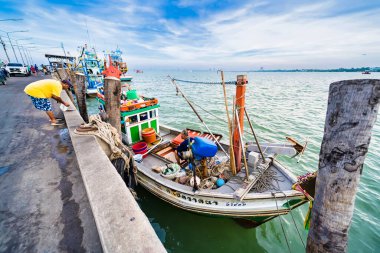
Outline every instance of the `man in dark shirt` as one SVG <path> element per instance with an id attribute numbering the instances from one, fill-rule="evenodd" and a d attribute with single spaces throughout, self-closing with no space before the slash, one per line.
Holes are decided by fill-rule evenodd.
<path id="1" fill-rule="evenodd" d="M 191 138 L 193 137 L 188 138 L 188 133 L 186 129 L 181 132 L 181 138 L 185 140 L 179 145 L 175 151 L 175 157 L 178 164 L 180 165 L 180 159 L 182 159 L 183 161 L 182 152 L 183 152 L 188 150 L 189 146 L 189 139 L 191 143 L 194 139 L 195 138 Z"/>

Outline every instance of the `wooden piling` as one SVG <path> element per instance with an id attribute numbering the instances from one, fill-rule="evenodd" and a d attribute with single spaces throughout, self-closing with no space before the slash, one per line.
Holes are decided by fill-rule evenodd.
<path id="1" fill-rule="evenodd" d="M 88 122 L 88 116 L 86 102 L 86 89 L 85 80 L 86 78 L 83 73 L 76 73 L 74 78 L 71 80 L 75 80 L 73 84 L 74 88 L 74 91 L 76 95 L 79 112 L 85 122 Z"/>
<path id="2" fill-rule="evenodd" d="M 121 88 L 120 79 L 119 79 L 115 77 L 106 77 L 104 80 L 104 88 L 105 108 L 106 112 L 109 118 L 109 123 L 116 128 L 119 134 L 119 135 L 121 139 L 121 125 L 120 106 L 121 92 Z"/>
<path id="3" fill-rule="evenodd" d="M 57 70 L 56 68 L 57 74 L 57 76 L 58 80 L 62 81 L 68 79 L 69 79 L 69 75 L 67 74 L 66 70 L 62 68 L 58 68 Z M 67 94 L 72 103 L 75 104 L 73 96 L 70 90 L 65 90 L 65 91 Z"/>
<path id="4" fill-rule="evenodd" d="M 308 237 L 306 251 L 311 253 L 318 252 L 347 252 L 348 233 L 353 213 L 355 197 L 363 167 L 364 160 L 370 143 L 371 131 L 376 120 L 379 107 L 380 95 L 380 80 L 370 79 L 364 80 L 350 80 L 335 82 L 330 85 L 324 135 L 319 157 L 319 167 L 316 185 L 315 200 L 312 211 L 311 225 Z"/>

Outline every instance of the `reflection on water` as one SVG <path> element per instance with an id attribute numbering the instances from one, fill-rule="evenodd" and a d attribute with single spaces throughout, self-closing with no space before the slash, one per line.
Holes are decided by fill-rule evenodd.
<path id="1" fill-rule="evenodd" d="M 362 73 L 249 73 L 246 101 L 248 111 L 254 124 L 255 129 L 261 140 L 274 141 L 285 141 L 285 136 L 292 136 L 302 141 L 307 137 L 309 142 L 308 149 L 299 163 L 282 158 L 278 159 L 297 175 L 316 170 L 318 165 L 318 157 L 323 134 L 329 84 L 336 81 L 363 78 Z M 138 189 L 139 204 L 151 222 L 157 234 L 169 252 L 235 252 L 286 252 L 287 248 L 279 218 L 272 220 L 257 228 L 245 229 L 231 219 L 215 218 L 190 213 L 171 206 L 155 197 L 143 189 Z M 380 123 L 378 120 L 373 131 L 370 148 L 366 160 L 355 205 L 355 210 L 349 237 L 349 252 L 375 252 L 380 245 L 380 217 L 378 213 L 380 206 L 380 191 L 378 185 L 380 178 L 379 168 L 380 164 Z M 175 89 L 167 77 L 168 74 L 179 79 L 215 82 L 220 80 L 220 76 L 215 72 L 158 71 L 154 72 L 144 71 L 144 74 L 135 74 L 132 85 L 141 94 L 151 97 L 157 97 L 160 102 L 160 123 L 181 129 L 186 127 L 205 130 L 182 97 L 176 95 Z M 225 118 L 223 91 L 220 85 L 179 84 L 186 95 L 194 102 L 220 117 Z M 304 247 L 299 237 L 291 216 L 283 216 L 283 223 L 292 252 L 304 252 Z M 227 124 L 202 111 L 198 111 L 212 130 L 223 134 L 226 141 L 228 134 Z M 306 242 L 307 233 L 303 228 L 303 219 L 306 213 L 307 204 L 291 212 L 301 232 L 302 239 Z M 88 99 L 89 112 L 97 113 L 96 99 Z M 235 92 L 233 85 L 227 85 L 227 91 L 230 102 Z M 226 73 L 225 81 L 235 81 L 237 73 Z M 380 78 L 380 73 L 372 73 L 371 77 L 365 76 L 364 78 Z M 246 140 L 253 140 L 251 136 L 246 136 Z M 244 128 L 249 129 L 248 123 Z"/>

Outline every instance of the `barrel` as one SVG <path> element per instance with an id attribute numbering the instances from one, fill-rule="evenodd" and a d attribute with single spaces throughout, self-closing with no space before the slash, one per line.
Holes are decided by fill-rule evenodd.
<path id="1" fill-rule="evenodd" d="M 145 142 L 150 144 L 151 143 L 155 142 L 156 140 L 156 133 L 154 129 L 152 128 L 146 128 L 142 130 L 142 136 Z"/>
<path id="2" fill-rule="evenodd" d="M 132 150 L 133 150 L 135 154 L 145 154 L 147 151 L 147 143 L 143 142 L 139 142 L 137 143 L 132 146 Z"/>

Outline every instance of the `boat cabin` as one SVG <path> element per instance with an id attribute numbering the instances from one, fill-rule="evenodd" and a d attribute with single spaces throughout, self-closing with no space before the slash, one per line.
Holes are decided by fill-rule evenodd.
<path id="1" fill-rule="evenodd" d="M 160 106 L 158 103 L 158 99 L 154 98 L 150 98 L 142 96 L 137 95 L 136 90 L 129 90 L 127 91 L 122 91 L 120 111 L 121 115 L 121 128 L 123 135 L 123 140 L 129 145 L 139 142 L 143 140 L 142 135 L 142 131 L 147 128 L 153 128 L 158 135 L 160 129 L 159 124 L 159 120 L 158 109 Z M 103 87 L 98 88 L 97 98 L 104 110 L 105 101 L 104 103 L 104 94 Z"/>
<path id="2" fill-rule="evenodd" d="M 147 128 L 153 128 L 159 135 L 159 122 L 158 113 L 159 103 L 151 106 L 146 107 L 142 107 L 142 108 L 129 111 L 121 111 L 121 118 L 122 131 L 125 135 L 123 136 L 125 141 L 129 145 L 143 140 L 142 135 L 142 131 Z"/>

